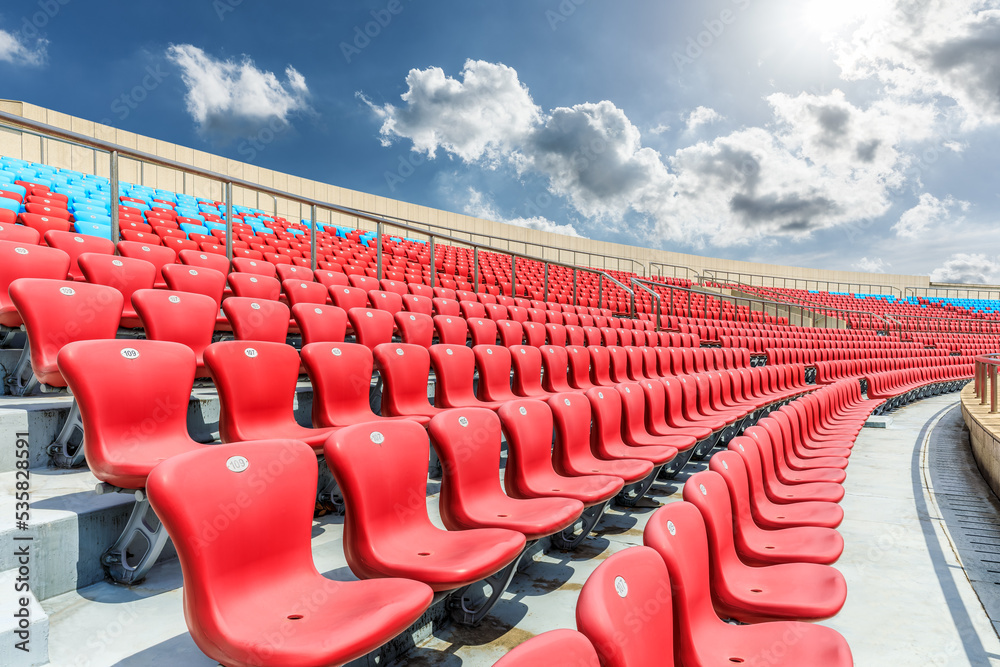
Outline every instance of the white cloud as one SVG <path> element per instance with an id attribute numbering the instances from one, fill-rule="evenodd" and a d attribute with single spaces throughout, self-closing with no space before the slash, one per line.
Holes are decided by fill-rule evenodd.
<path id="1" fill-rule="evenodd" d="M 686 127 L 688 132 L 693 132 L 703 125 L 712 124 L 724 119 L 723 116 L 713 109 L 705 106 L 699 106 L 688 115 L 686 122 Z"/>
<path id="2" fill-rule="evenodd" d="M 423 152 L 433 158 L 439 148 L 470 162 L 482 158 L 493 159 L 512 150 L 539 121 L 539 111 L 514 69 L 501 64 L 467 60 L 461 74 L 462 81 L 448 76 L 438 67 L 410 71 L 405 79 L 409 89 L 401 96 L 406 105 L 402 109 L 390 104 L 378 106 L 361 96 L 382 122 L 380 133 L 383 145 L 389 145 L 397 136 L 411 139 L 414 151 Z"/>
<path id="3" fill-rule="evenodd" d="M 868 258 L 867 256 L 862 258 L 858 261 L 850 266 L 857 271 L 876 273 L 884 273 L 887 268 L 892 266 L 879 257 Z"/>
<path id="4" fill-rule="evenodd" d="M 571 236 L 581 236 L 572 225 L 561 225 L 541 216 L 534 216 L 530 218 L 504 218 L 496 208 L 494 203 L 480 191 L 470 187 L 468 191 L 468 199 L 464 211 L 466 215 L 531 229 Z"/>
<path id="5" fill-rule="evenodd" d="M 0 29 L 0 62 L 8 62 L 15 65 L 38 66 L 45 64 L 47 57 L 47 40 L 41 39 L 36 39 L 34 45 L 30 46 L 17 34 Z"/>
<path id="6" fill-rule="evenodd" d="M 931 282 L 950 283 L 983 284 L 996 284 L 1000 278 L 1000 263 L 982 254 L 972 254 L 958 253 L 950 256 L 944 265 L 931 272 L 930 278 Z"/>
<path id="7" fill-rule="evenodd" d="M 956 103 L 966 129 L 1000 122 L 1000 11 L 995 0 L 872 0 L 866 9 L 864 20 L 849 35 L 832 38 L 832 47 L 844 78 L 850 80 L 876 80 L 884 83 L 890 94 L 901 97 L 949 98 Z"/>
<path id="8" fill-rule="evenodd" d="M 187 91 L 185 98 L 187 109 L 202 131 L 227 135 L 234 135 L 258 129 L 262 122 L 274 119 L 287 122 L 291 114 L 308 110 L 309 89 L 303 76 L 290 65 L 286 67 L 284 83 L 271 71 L 258 69 L 250 58 L 245 56 L 240 61 L 216 59 L 199 48 L 189 44 L 170 45 L 166 53 L 168 59 L 180 68 Z"/>
<path id="9" fill-rule="evenodd" d="M 672 128 L 667 124 L 661 123 L 651 128 L 650 128 L 649 132 L 654 135 L 660 135 L 670 130 Z"/>
<path id="10" fill-rule="evenodd" d="M 439 149 L 466 162 L 494 168 L 506 163 L 523 176 L 543 176 L 551 193 L 562 198 L 588 221 L 587 229 L 603 228 L 604 234 L 626 231 L 648 242 L 680 241 L 696 246 L 730 246 L 780 237 L 804 238 L 816 230 L 877 219 L 891 208 L 891 196 L 902 188 L 910 158 L 902 146 L 932 137 L 936 113 L 933 105 L 882 99 L 865 108 L 850 103 L 839 89 L 825 95 L 776 93 L 767 97 L 773 120 L 761 127 L 748 127 L 665 154 L 643 145 L 641 133 L 621 109 L 608 100 L 543 111 L 536 106 L 514 70 L 503 65 L 468 60 L 460 81 L 446 76 L 439 67 L 409 72 L 403 107 L 370 105 L 381 121 L 382 143 L 409 138 L 413 149 L 434 157 Z M 688 117 L 688 127 L 697 127 L 719 117 L 713 110 L 700 106 Z"/>
<path id="11" fill-rule="evenodd" d="M 892 227 L 898 237 L 912 238 L 917 239 L 923 236 L 929 231 L 941 231 L 942 226 L 954 226 L 964 222 L 964 216 L 955 213 L 966 212 L 970 206 L 969 202 L 956 199 L 949 195 L 944 200 L 940 200 L 929 193 L 922 193 L 916 205 L 903 213 L 900 218 Z"/>

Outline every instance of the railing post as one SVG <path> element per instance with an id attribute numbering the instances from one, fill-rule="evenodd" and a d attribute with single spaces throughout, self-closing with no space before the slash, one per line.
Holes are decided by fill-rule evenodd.
<path id="1" fill-rule="evenodd" d="M 573 303 L 574 307 L 578 305 L 578 297 L 577 276 L 578 272 L 576 267 L 574 267 L 573 272 Z"/>
<path id="2" fill-rule="evenodd" d="M 548 299 L 548 287 L 549 281 L 548 277 L 549 271 L 549 264 L 546 262 L 544 265 L 543 290 L 543 297 L 542 301 L 547 303 Z"/>
<path id="3" fill-rule="evenodd" d="M 119 207 L 120 203 L 119 188 L 119 155 L 117 151 L 111 151 L 110 156 L 110 186 L 111 208 L 110 214 L 111 218 L 111 240 L 116 248 L 120 238 L 120 228 Z"/>
<path id="4" fill-rule="evenodd" d="M 515 255 L 511 255 L 511 298 L 516 298 L 516 268 L 517 264 Z"/>
<path id="5" fill-rule="evenodd" d="M 473 272 L 473 292 L 478 294 L 479 280 L 479 250 L 478 246 L 474 246 L 473 251 L 473 265 L 474 263 Z"/>
<path id="6" fill-rule="evenodd" d="M 430 287 L 434 288 L 436 281 L 435 251 L 435 238 L 430 235 L 429 244 L 430 279 Z"/>
<path id="7" fill-rule="evenodd" d="M 230 262 L 233 260 L 233 233 L 232 218 L 233 214 L 232 195 L 232 183 L 228 180 L 225 185 L 226 203 L 226 246 L 225 244 L 226 255 Z"/>
<path id="8" fill-rule="evenodd" d="M 383 252 L 382 243 L 382 232 L 383 230 L 381 222 L 376 222 L 376 276 L 377 280 L 382 280 L 382 256 Z"/>
<path id="9" fill-rule="evenodd" d="M 603 274 L 599 274 L 599 278 L 598 301 L 598 309 L 603 309 Z"/>
<path id="10" fill-rule="evenodd" d="M 317 267 L 317 230 L 316 209 L 316 205 L 311 205 L 310 220 L 310 241 L 311 245 L 310 252 L 310 262 L 312 271 L 316 271 Z"/>
<path id="11" fill-rule="evenodd" d="M 988 365 L 990 372 L 990 413 L 997 413 L 997 365 L 992 363 Z"/>
<path id="12" fill-rule="evenodd" d="M 977 359 L 974 362 L 974 396 L 978 398 L 979 397 L 981 386 L 980 373 L 982 362 Z"/>
<path id="13" fill-rule="evenodd" d="M 985 405 L 987 401 L 987 396 L 989 390 L 987 384 L 987 365 L 984 361 L 982 373 L 982 390 L 980 398 L 980 405 Z"/>

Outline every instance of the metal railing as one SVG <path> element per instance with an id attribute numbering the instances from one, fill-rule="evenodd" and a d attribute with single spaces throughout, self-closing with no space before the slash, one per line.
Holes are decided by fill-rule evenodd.
<path id="1" fill-rule="evenodd" d="M 906 286 L 904 290 L 904 297 L 926 297 L 976 299 L 993 300 L 1000 300 L 1000 287 L 981 287 L 977 288 L 967 287 L 960 287 L 930 286 L 926 287 L 916 286 Z M 944 292 L 943 296 L 940 292 Z"/>
<path id="2" fill-rule="evenodd" d="M 435 240 L 441 240 L 472 247 L 475 255 L 475 279 L 478 287 L 478 250 L 496 251 L 491 246 L 432 231 L 363 211 L 304 196 L 182 163 L 110 142 L 101 140 L 12 114 L 0 111 L 0 126 L 26 134 L 95 151 L 95 174 L 97 163 L 96 156 L 99 152 L 108 154 L 111 231 L 111 240 L 116 244 L 120 239 L 119 212 L 119 161 L 124 158 L 163 167 L 220 183 L 226 206 L 226 255 L 230 260 L 233 256 L 233 186 L 285 200 L 309 207 L 310 213 L 310 264 L 314 270 L 317 265 L 316 250 L 317 212 L 323 210 L 375 224 L 377 232 L 377 267 L 380 277 L 382 273 L 382 244 L 384 227 L 400 229 L 428 236 L 430 243 L 432 285 L 436 274 L 433 258 Z M 604 281 L 609 281 L 627 293 L 631 304 L 630 315 L 634 315 L 634 291 L 602 270 L 583 267 L 521 253 L 508 252 L 512 259 L 512 293 L 516 287 L 516 263 L 518 258 L 540 262 L 545 268 L 544 297 L 548 298 L 548 267 L 552 264 L 573 270 L 574 306 L 579 304 L 577 277 L 580 271 L 598 275 L 598 302 L 603 307 Z"/>
<path id="3" fill-rule="evenodd" d="M 424 233 L 430 233 L 430 229 L 426 230 L 420 230 L 420 226 L 447 230 L 452 236 L 459 235 L 467 235 L 472 242 L 477 237 L 489 239 L 491 243 L 487 244 L 493 251 L 503 254 L 512 254 L 511 245 L 522 245 L 526 247 L 536 247 L 545 250 L 553 251 L 558 254 L 555 262 L 562 262 L 562 253 L 573 253 L 573 259 L 566 263 L 597 269 L 592 261 L 583 262 L 576 259 L 581 255 L 589 257 L 598 257 L 602 259 L 601 270 L 628 270 L 641 275 L 645 275 L 647 270 L 646 265 L 642 262 L 633 258 L 616 256 L 597 252 L 560 247 L 534 241 L 519 240 L 487 233 L 458 229 L 423 221 L 418 221 L 398 216 L 382 216 L 387 220 L 395 221 L 409 225 Z M 613 269 L 609 268 L 604 260 L 614 260 L 618 266 Z M 505 248 L 496 248 L 491 241 L 501 241 L 505 243 Z M 626 269 L 621 268 L 622 263 L 627 263 L 630 268 Z"/>
<path id="4" fill-rule="evenodd" d="M 997 368 L 1000 363 L 1000 354 L 994 353 L 974 357 L 974 396 L 980 399 L 980 405 L 985 405 L 989 398 L 990 408 L 989 413 L 997 413 L 998 409 L 998 373 Z"/>
<path id="5" fill-rule="evenodd" d="M 654 267 L 657 269 L 657 276 L 661 277 L 665 277 L 689 279 L 696 281 L 700 278 L 698 272 L 690 267 L 655 261 L 649 261 L 649 275 L 652 276 Z M 672 270 L 672 275 L 666 277 L 662 268 L 668 268 Z M 677 273 L 678 270 L 682 270 L 685 274 L 678 277 Z"/>
<path id="6" fill-rule="evenodd" d="M 807 290 L 811 289 L 828 292 L 837 292 L 889 294 L 902 297 L 902 291 L 898 288 L 890 285 L 880 284 L 872 284 L 790 277 L 715 269 L 703 269 L 703 277 L 715 280 L 723 280 L 746 284 L 752 286 Z M 753 282 L 755 278 L 761 279 L 759 283 Z M 879 288 L 883 291 L 875 291 L 870 288 Z M 749 281 L 742 280 L 745 276 Z"/>

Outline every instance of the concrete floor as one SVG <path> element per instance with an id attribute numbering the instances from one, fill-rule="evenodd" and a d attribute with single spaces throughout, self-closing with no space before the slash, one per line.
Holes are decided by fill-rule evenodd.
<path id="1" fill-rule="evenodd" d="M 1000 665 L 1000 641 L 951 544 L 928 484 L 922 452 L 935 421 L 957 402 L 957 394 L 945 394 L 903 408 L 893 413 L 893 423 L 888 429 L 865 429 L 857 441 L 848 471 L 845 520 L 841 528 L 847 547 L 837 566 L 849 581 L 848 601 L 841 614 L 826 623 L 846 636 L 859 666 L 881 667 L 907 664 L 952 665 Z M 43 604 L 50 617 L 50 658 L 53 665 L 214 665 L 195 647 L 184 625 L 181 603 L 181 577 L 176 559 L 157 565 L 143 584 L 129 590 L 103 583 L 47 600 Z M 575 600 L 588 575 L 611 553 L 642 543 L 642 530 L 656 506 L 646 503 L 629 513 L 611 509 L 592 536 L 575 553 L 550 552 L 518 575 L 490 617 L 478 629 L 448 629 L 426 640 L 397 665 L 489 666 L 507 650 L 536 634 L 555 628 L 574 627 Z M 318 568 L 332 578 L 352 578 L 341 551 L 341 519 L 326 517 L 315 522 L 313 545 Z M 657 483 L 652 493 L 657 504 L 679 500 L 683 478 L 706 465 L 690 465 L 676 483 Z M 436 495 L 427 500 L 432 515 L 436 514 Z"/>

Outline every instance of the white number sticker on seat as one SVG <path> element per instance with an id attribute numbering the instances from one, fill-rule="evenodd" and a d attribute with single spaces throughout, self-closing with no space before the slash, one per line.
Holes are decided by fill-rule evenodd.
<path id="1" fill-rule="evenodd" d="M 226 468 L 235 473 L 241 473 L 248 469 L 250 463 L 244 456 L 233 456 L 226 460 Z"/>

